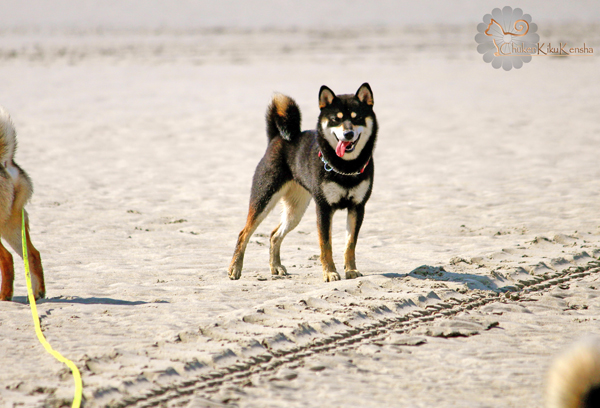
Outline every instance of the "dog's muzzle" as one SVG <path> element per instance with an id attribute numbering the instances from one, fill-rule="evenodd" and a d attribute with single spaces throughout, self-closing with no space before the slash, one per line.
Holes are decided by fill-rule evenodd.
<path id="1" fill-rule="evenodd" d="M 352 141 L 352 140 L 354 137 L 354 131 L 352 130 L 346 130 L 348 131 L 344 131 L 343 136 L 345 140 L 346 141 Z"/>
<path id="2" fill-rule="evenodd" d="M 360 138 L 361 133 L 360 130 L 355 129 L 351 130 L 343 130 L 339 127 L 333 129 L 333 132 L 338 141 L 337 145 L 335 149 L 337 156 L 343 157 L 345 153 L 353 151 L 357 142 Z"/>

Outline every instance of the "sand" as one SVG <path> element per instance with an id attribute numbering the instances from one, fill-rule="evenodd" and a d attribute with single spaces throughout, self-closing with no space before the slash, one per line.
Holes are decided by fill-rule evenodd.
<path id="1" fill-rule="evenodd" d="M 29 206 L 33 242 L 43 255 L 48 295 L 38 306 L 44 332 L 52 346 L 77 364 L 83 375 L 85 406 L 182 406 L 299 407 L 332 406 L 543 407 L 544 374 L 556 353 L 580 338 L 599 333 L 600 180 L 599 65 L 597 57 L 536 59 L 519 70 L 498 71 L 482 61 L 473 39 L 477 30 L 471 25 L 424 26 L 329 30 L 269 28 L 48 30 L 22 29 L 3 31 L 0 44 L 0 102 L 11 112 L 18 131 L 17 161 L 34 180 L 35 193 Z M 312 128 L 318 115 L 317 92 L 323 83 L 340 93 L 352 93 L 366 80 L 372 86 L 380 129 L 375 155 L 376 181 L 356 250 L 361 279 L 322 283 L 313 203 L 297 228 L 284 241 L 281 258 L 291 276 L 272 280 L 268 266 L 268 236 L 278 221 L 279 209 L 265 220 L 249 244 L 241 281 L 229 281 L 226 271 L 238 233 L 245 223 L 252 174 L 265 149 L 264 113 L 273 91 L 292 95 L 303 110 L 303 128 Z M 71 374 L 38 345 L 28 307 L 22 265 L 16 261 L 15 299 L 0 303 L 0 402 L 4 407 L 69 405 L 73 390 Z M 568 24 L 539 27 L 542 38 L 598 44 L 598 26 Z M 334 259 L 341 267 L 346 219 L 341 212 L 334 218 Z"/>

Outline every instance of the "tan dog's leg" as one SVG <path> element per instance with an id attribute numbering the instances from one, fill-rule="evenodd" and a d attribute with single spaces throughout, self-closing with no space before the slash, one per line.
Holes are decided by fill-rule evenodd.
<path id="1" fill-rule="evenodd" d="M 29 229 L 29 225 L 26 218 L 25 232 L 26 234 L 26 242 L 30 266 L 30 270 L 32 277 L 32 281 L 33 293 L 36 300 L 46 297 L 46 291 L 42 263 L 40 253 L 33 245 L 31 241 Z"/>
<path id="2" fill-rule="evenodd" d="M 13 294 L 13 287 L 14 275 L 13 260 L 12 256 L 8 250 L 0 243 L 0 267 L 2 274 L 2 284 L 0 292 L 0 300 L 5 301 L 11 301 Z"/>
<path id="3" fill-rule="evenodd" d="M 0 236 L 5 232 L 7 223 L 11 215 L 11 209 L 15 200 L 14 189 L 14 182 L 4 166 L 0 162 Z M 14 273 L 13 258 L 10 252 L 0 243 L 0 266 L 2 278 L 2 282 L 0 292 L 0 300 L 8 301 L 12 299 L 13 293 Z"/>
<path id="4" fill-rule="evenodd" d="M 27 249 L 31 274 L 33 293 L 36 300 L 45 297 L 45 286 L 42 263 L 40 254 L 33 245 L 30 238 L 28 217 L 25 211 L 25 232 Z M 6 226 L 2 236 L 19 256 L 23 257 L 22 249 L 21 228 L 21 212 L 19 208 L 19 211 L 14 211 Z"/>

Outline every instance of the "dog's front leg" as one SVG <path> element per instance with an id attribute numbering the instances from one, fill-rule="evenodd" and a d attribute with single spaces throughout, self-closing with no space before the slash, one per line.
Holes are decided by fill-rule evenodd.
<path id="1" fill-rule="evenodd" d="M 328 204 L 317 204 L 317 224 L 319 236 L 320 249 L 321 253 L 320 257 L 323 269 L 323 278 L 325 282 L 337 281 L 341 279 L 341 278 L 337 271 L 333 260 L 331 240 L 331 227 L 333 214 L 333 210 Z"/>
<path id="2" fill-rule="evenodd" d="M 347 241 L 344 255 L 345 267 L 345 273 L 346 279 L 353 279 L 363 275 L 357 270 L 355 258 L 355 250 L 359 233 L 364 216 L 364 205 L 357 205 L 359 206 L 349 208 L 347 218 Z"/>

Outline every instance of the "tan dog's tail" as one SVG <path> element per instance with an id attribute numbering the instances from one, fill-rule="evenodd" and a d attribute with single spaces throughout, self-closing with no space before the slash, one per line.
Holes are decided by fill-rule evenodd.
<path id="1" fill-rule="evenodd" d="M 585 408 L 600 407 L 600 338 L 590 338 L 577 344 L 556 359 L 549 373 L 546 392 L 547 408 Z"/>
<path id="2" fill-rule="evenodd" d="M 16 133 L 15 128 L 9 114 L 4 108 L 0 107 L 0 164 L 6 167 L 6 164 L 13 160 L 16 147 Z"/>
<path id="3" fill-rule="evenodd" d="M 26 172 L 19 167 L 14 161 L 14 157 L 16 148 L 16 133 L 15 128 L 9 114 L 4 108 L 0 107 L 0 235 L 9 242 L 18 254 L 21 254 L 20 243 L 20 229 L 21 211 L 31 196 L 33 191 L 33 186 Z M 7 225 L 11 222 L 17 223 L 14 225 Z"/>

